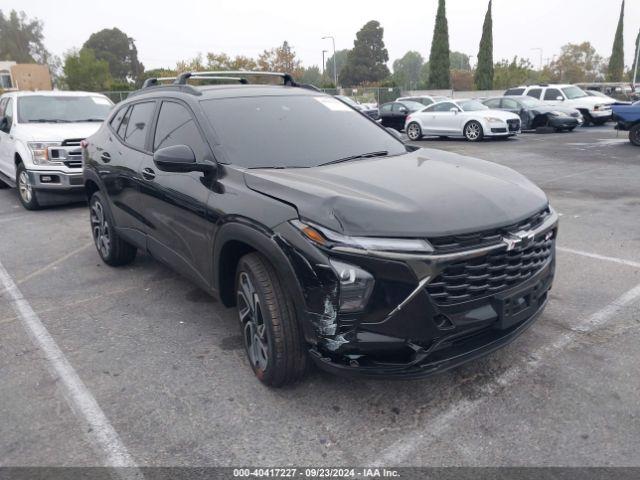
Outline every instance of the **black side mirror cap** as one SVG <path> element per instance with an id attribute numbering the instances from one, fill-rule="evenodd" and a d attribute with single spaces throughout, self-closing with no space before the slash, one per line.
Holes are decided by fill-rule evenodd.
<path id="1" fill-rule="evenodd" d="M 184 173 L 197 171 L 205 173 L 212 172 L 216 170 L 215 164 L 210 164 L 198 163 L 194 152 L 188 145 L 174 145 L 157 150 L 154 154 L 153 159 L 159 170 L 167 172 L 173 172 Z"/>

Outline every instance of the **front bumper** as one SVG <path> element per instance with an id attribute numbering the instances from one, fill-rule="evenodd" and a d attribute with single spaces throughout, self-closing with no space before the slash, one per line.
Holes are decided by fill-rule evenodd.
<path id="1" fill-rule="evenodd" d="M 613 113 L 611 109 L 607 109 L 609 110 L 595 110 L 589 111 L 590 116 L 595 119 L 602 120 L 611 120 L 613 115 Z"/>
<path id="2" fill-rule="evenodd" d="M 573 128 L 578 126 L 582 124 L 582 122 L 579 118 L 573 117 L 549 117 L 549 125 L 554 128 Z"/>
<path id="3" fill-rule="evenodd" d="M 63 191 L 80 192 L 84 190 L 84 183 L 82 170 L 76 172 L 69 172 L 57 170 L 28 170 L 29 179 L 32 186 L 35 190 L 49 190 L 63 192 Z"/>

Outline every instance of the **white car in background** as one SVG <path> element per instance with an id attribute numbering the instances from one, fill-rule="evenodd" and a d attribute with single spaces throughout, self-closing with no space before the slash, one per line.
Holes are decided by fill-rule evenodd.
<path id="1" fill-rule="evenodd" d="M 405 131 L 410 140 L 415 141 L 420 139 L 424 136 L 463 137 L 470 141 L 479 141 L 486 137 L 508 138 L 520 133 L 521 121 L 518 115 L 508 112 L 490 109 L 478 101 L 470 99 L 457 99 L 438 102 L 408 116 L 405 122 Z"/>
<path id="2" fill-rule="evenodd" d="M 443 96 L 418 95 L 417 95 L 415 96 L 407 96 L 396 99 L 396 102 L 411 101 L 420 103 L 426 106 L 442 101 L 449 100 L 449 97 Z"/>

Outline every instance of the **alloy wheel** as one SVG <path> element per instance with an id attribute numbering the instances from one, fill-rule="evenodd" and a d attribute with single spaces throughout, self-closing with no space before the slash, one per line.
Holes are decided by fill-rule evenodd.
<path id="1" fill-rule="evenodd" d="M 32 187 L 29 181 L 28 175 L 26 171 L 22 171 L 19 176 L 18 182 L 19 192 L 22 198 L 25 203 L 30 203 L 33 197 L 33 192 Z"/>
<path id="2" fill-rule="evenodd" d="M 103 258 L 105 258 L 109 256 L 111 245 L 109 224 L 105 214 L 104 209 L 100 201 L 94 201 L 91 206 L 90 213 L 90 219 L 94 241 L 96 246 Z"/>
<path id="3" fill-rule="evenodd" d="M 480 134 L 480 129 L 481 129 L 480 125 L 474 122 L 469 124 L 468 124 L 465 129 L 465 135 L 468 140 L 476 140 L 479 138 Z"/>
<path id="4" fill-rule="evenodd" d="M 263 318 L 261 306 L 258 294 L 249 276 L 246 272 L 240 272 L 237 296 L 237 306 L 240 320 L 243 326 L 245 347 L 251 363 L 254 368 L 264 371 L 267 368 L 269 348 L 267 332 L 267 328 Z"/>
<path id="5" fill-rule="evenodd" d="M 421 135 L 420 128 L 417 124 L 413 123 L 408 126 L 407 132 L 407 136 L 408 136 L 410 140 L 417 140 L 419 139 Z"/>

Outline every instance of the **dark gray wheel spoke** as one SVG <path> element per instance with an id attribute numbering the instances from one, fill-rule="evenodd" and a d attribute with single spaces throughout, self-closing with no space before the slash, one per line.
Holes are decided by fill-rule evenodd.
<path id="1" fill-rule="evenodd" d="M 243 325 L 244 338 L 246 350 L 250 361 L 254 367 L 263 370 L 267 367 L 268 361 L 268 344 L 267 329 L 262 317 L 262 313 L 258 294 L 248 274 L 241 272 L 239 279 L 239 284 L 237 294 L 237 306 L 240 320 Z"/>
<path id="2" fill-rule="evenodd" d="M 109 225 L 106 219 L 103 208 L 100 202 L 96 201 L 91 205 L 90 218 L 94 240 L 97 248 L 104 258 L 109 255 L 111 242 L 110 243 L 109 229 Z"/>

